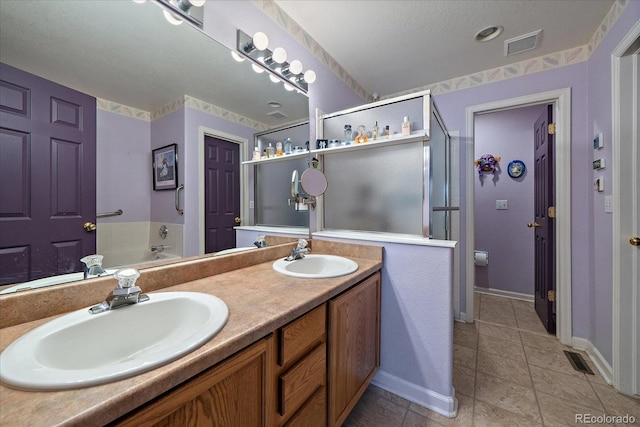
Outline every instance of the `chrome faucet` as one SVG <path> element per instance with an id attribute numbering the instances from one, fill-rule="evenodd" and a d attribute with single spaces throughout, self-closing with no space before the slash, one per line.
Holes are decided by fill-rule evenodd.
<path id="1" fill-rule="evenodd" d="M 135 282 L 140 275 L 139 271 L 131 268 L 127 268 L 116 271 L 113 276 L 118 280 L 118 284 L 116 288 L 112 290 L 105 300 L 101 303 L 90 308 L 89 311 L 91 314 L 95 314 L 146 301 L 150 299 L 148 295 L 142 293 L 141 287 L 135 285 Z"/>
<path id="2" fill-rule="evenodd" d="M 304 239 L 299 239 L 296 248 L 293 249 L 289 256 L 284 259 L 290 261 L 303 259 L 305 253 L 310 253 L 311 249 L 307 247 L 309 243 Z"/>
<path id="3" fill-rule="evenodd" d="M 95 277 L 99 276 L 106 273 L 102 265 L 103 255 L 89 255 L 84 257 L 79 260 L 85 264 L 84 271 L 84 279 Z"/>
<path id="4" fill-rule="evenodd" d="M 263 248 L 268 246 L 265 239 L 265 235 L 263 234 L 261 234 L 257 236 L 257 239 L 254 243 L 255 246 L 259 248 Z"/>
<path id="5" fill-rule="evenodd" d="M 151 249 L 152 252 L 163 252 L 167 247 L 167 246 L 160 244 L 162 245 L 152 245 L 150 249 Z"/>

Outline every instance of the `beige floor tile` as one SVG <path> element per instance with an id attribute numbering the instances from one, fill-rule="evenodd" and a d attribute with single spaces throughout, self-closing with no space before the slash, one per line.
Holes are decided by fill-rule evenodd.
<path id="1" fill-rule="evenodd" d="M 532 387 L 531 379 L 529 374 L 529 370 L 526 363 L 522 360 L 514 360 L 514 359 L 479 351 L 477 363 L 477 371 L 489 375 L 511 381 L 526 387 Z"/>
<path id="2" fill-rule="evenodd" d="M 492 323 L 477 322 L 478 326 L 479 334 L 484 335 L 495 337 L 512 341 L 519 343 L 521 342 L 520 337 L 518 330 L 509 327 L 498 325 L 490 324 Z"/>
<path id="3" fill-rule="evenodd" d="M 529 301 L 514 299 L 510 299 L 511 303 L 514 310 L 515 311 L 523 311 L 528 312 L 535 313 L 535 309 L 533 301 Z"/>
<path id="4" fill-rule="evenodd" d="M 485 294 L 481 294 L 481 305 L 491 305 L 498 306 L 511 307 L 511 299 L 507 297 Z"/>
<path id="5" fill-rule="evenodd" d="M 492 336 L 480 335 L 478 343 L 478 351 L 483 351 L 489 353 L 516 360 L 526 364 L 526 360 L 524 350 L 522 344 L 519 342 L 512 341 Z"/>
<path id="6" fill-rule="evenodd" d="M 534 391 L 532 387 L 525 387 L 516 383 L 499 378 L 491 376 L 478 372 L 476 376 L 476 400 L 481 401 L 508 411 L 525 417 L 533 421 L 540 423 L 541 419 Z"/>
<path id="7" fill-rule="evenodd" d="M 453 369 L 453 384 L 455 388 L 456 395 L 461 394 L 473 398 L 475 394 L 475 370 L 460 365 L 454 364 Z"/>
<path id="8" fill-rule="evenodd" d="M 367 390 L 346 420 L 343 425 L 346 427 L 401 427 L 406 413 L 407 409 L 373 392 Z"/>
<path id="9" fill-rule="evenodd" d="M 471 369 L 475 369 L 476 363 L 476 359 L 477 353 L 475 349 L 472 349 L 455 344 L 454 343 L 453 359 L 454 363 Z"/>
<path id="10" fill-rule="evenodd" d="M 597 395 L 593 389 L 591 384 L 584 378 L 578 378 L 568 375 L 534 366 L 529 366 L 535 390 L 574 402 L 579 402 L 582 406 L 603 412 L 604 410 Z"/>
<path id="11" fill-rule="evenodd" d="M 454 343 L 462 346 L 474 349 L 477 347 L 478 335 L 477 331 L 473 330 L 465 330 L 467 329 L 459 330 L 454 330 Z"/>
<path id="12" fill-rule="evenodd" d="M 570 399 L 561 399 L 556 396 L 537 391 L 537 396 L 541 411 L 545 427 L 573 426 L 584 425 L 585 416 L 597 416 L 604 415 L 602 410 L 598 411 L 581 405 L 579 401 L 575 401 Z M 610 424 L 590 424 L 601 426 L 610 426 Z"/>
<path id="13" fill-rule="evenodd" d="M 532 314 L 518 311 L 515 315 L 517 323 L 519 329 L 522 329 L 543 334 L 547 332 L 541 321 L 538 317 L 536 313 Z"/>
<path id="14" fill-rule="evenodd" d="M 402 427 L 441 427 L 442 425 L 421 415 L 411 411 L 407 411 L 403 422 Z"/>
<path id="15" fill-rule="evenodd" d="M 474 418 L 474 427 L 512 427 L 516 426 L 521 427 L 536 427 L 543 425 L 520 415 L 518 415 L 503 409 L 480 401 L 475 401 Z"/>
<path id="16" fill-rule="evenodd" d="M 458 402 L 458 415 L 454 418 L 448 418 L 421 406 L 412 403 L 409 408 L 409 412 L 414 412 L 423 416 L 444 426 L 451 427 L 461 427 L 472 426 L 473 418 L 473 408 L 474 402 L 472 398 L 470 397 L 460 395 L 457 396 Z"/>
<path id="17" fill-rule="evenodd" d="M 562 352 L 564 350 L 573 350 L 568 346 L 566 346 L 560 343 L 560 341 L 554 336 L 545 332 L 544 334 L 540 334 L 527 331 L 520 331 L 520 336 L 521 336 L 523 345 L 526 346 L 545 350 Z"/>
<path id="18" fill-rule="evenodd" d="M 518 325 L 515 316 L 512 314 L 500 312 L 496 312 L 483 309 L 481 305 L 480 315 L 479 319 L 483 321 L 511 327 L 516 328 Z"/>
<path id="19" fill-rule="evenodd" d="M 528 364 L 562 373 L 583 379 L 585 374 L 577 371 L 572 367 L 569 361 L 563 352 L 553 351 L 525 346 L 525 353 L 527 357 Z"/>
<path id="20" fill-rule="evenodd" d="M 640 399 L 626 396 L 617 392 L 612 386 L 596 384 L 591 384 L 604 405 L 606 410 L 609 415 L 618 416 L 630 415 L 634 416 L 639 426 L 640 424 Z"/>
<path id="21" fill-rule="evenodd" d="M 369 385 L 367 389 L 367 393 L 371 393 L 372 394 L 389 400 L 393 403 L 398 405 L 404 408 L 408 408 L 410 403 L 411 402 L 407 400 L 386 390 L 379 387 L 373 385 Z"/>

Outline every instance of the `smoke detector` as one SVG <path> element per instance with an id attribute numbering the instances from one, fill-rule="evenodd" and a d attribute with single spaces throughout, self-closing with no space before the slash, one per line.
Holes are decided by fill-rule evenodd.
<path id="1" fill-rule="evenodd" d="M 504 41 L 504 55 L 508 56 L 535 49 L 539 46 L 542 32 L 542 29 L 536 31 L 513 38 Z"/>

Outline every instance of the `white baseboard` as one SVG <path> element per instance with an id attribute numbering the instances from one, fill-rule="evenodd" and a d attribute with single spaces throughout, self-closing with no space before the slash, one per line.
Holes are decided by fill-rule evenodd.
<path id="1" fill-rule="evenodd" d="M 458 406 L 458 402 L 455 396 L 455 391 L 452 386 L 452 392 L 453 396 L 444 396 L 431 390 L 418 386 L 403 379 L 379 370 L 372 380 L 372 384 L 410 401 L 424 407 L 448 418 L 453 418 L 457 416 Z"/>
<path id="2" fill-rule="evenodd" d="M 532 302 L 534 301 L 534 295 L 502 290 L 490 288 L 484 288 L 476 286 L 474 288 L 474 292 L 481 293 L 496 296 L 506 297 Z"/>
<path id="3" fill-rule="evenodd" d="M 606 360 L 595 346 L 588 340 L 584 338 L 572 337 L 571 344 L 572 347 L 579 350 L 585 351 L 603 378 L 608 384 L 612 384 L 613 373 L 611 365 Z"/>

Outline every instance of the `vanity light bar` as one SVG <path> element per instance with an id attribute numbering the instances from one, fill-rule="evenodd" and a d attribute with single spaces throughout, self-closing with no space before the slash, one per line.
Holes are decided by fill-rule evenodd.
<path id="1" fill-rule="evenodd" d="M 154 1 L 163 7 L 177 19 L 182 19 L 186 20 L 202 30 L 203 24 L 203 6 L 205 2 L 193 0 L 194 1 L 186 0 L 156 0 Z"/>
<path id="2" fill-rule="evenodd" d="M 292 64 L 300 61 L 294 60 L 290 63 L 286 62 L 279 63 L 274 60 L 274 53 L 267 48 L 260 50 L 254 43 L 254 39 L 250 36 L 241 30 L 237 30 L 237 53 L 241 56 L 250 60 L 256 65 L 281 81 L 286 85 L 294 88 L 307 96 L 308 88 L 308 82 L 304 80 L 304 72 L 293 73 L 290 69 Z"/>

